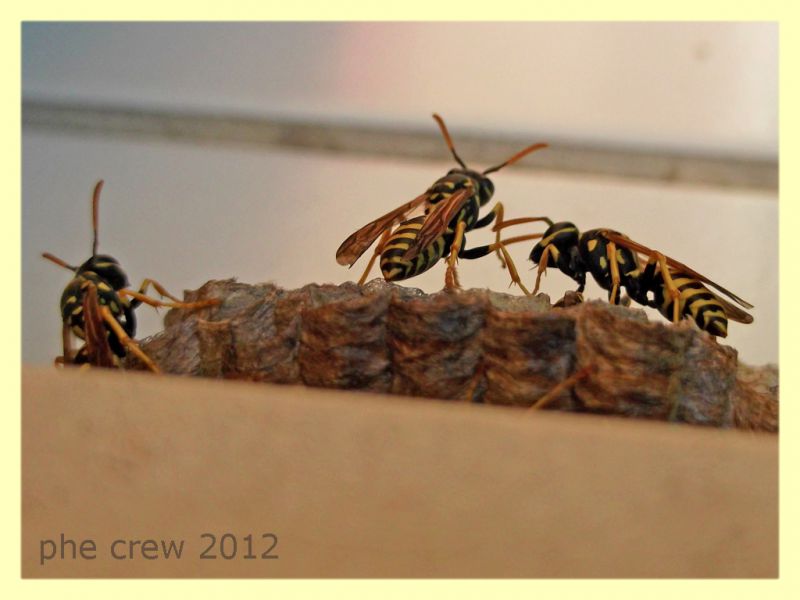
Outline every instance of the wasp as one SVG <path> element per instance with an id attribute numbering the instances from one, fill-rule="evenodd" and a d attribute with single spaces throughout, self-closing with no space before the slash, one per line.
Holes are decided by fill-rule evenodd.
<path id="1" fill-rule="evenodd" d="M 728 320 L 747 324 L 753 322 L 753 317 L 721 296 L 724 295 L 743 308 L 752 309 L 752 305 L 683 263 L 645 246 L 616 231 L 601 228 L 580 233 L 575 225 L 569 222 L 551 223 L 530 254 L 530 259 L 538 265 L 538 269 L 534 293 L 538 291 L 541 277 L 548 267 L 555 267 L 579 283 L 578 292 L 584 292 L 587 271 L 602 288 L 608 291 L 609 302 L 617 304 L 621 303 L 620 295 L 623 288 L 630 299 L 642 305 L 657 309 L 662 315 L 676 324 L 681 318 L 692 319 L 700 329 L 716 337 L 726 337 Z M 716 289 L 720 294 L 711 291 L 708 287 Z M 643 257 L 647 260 L 642 267 Z"/>
<path id="2" fill-rule="evenodd" d="M 457 258 L 476 259 L 496 251 L 502 264 L 508 266 L 512 281 L 517 284 L 528 294 L 517 273 L 513 262 L 504 247 L 508 244 L 535 239 L 542 235 L 522 236 L 501 241 L 499 231 L 494 244 L 469 249 L 465 248 L 465 232 L 488 226 L 496 219 L 498 223 L 503 222 L 504 207 L 499 201 L 486 216 L 480 217 L 480 209 L 490 201 L 494 193 L 494 184 L 487 176 L 537 150 L 547 147 L 546 143 L 538 143 L 527 147 L 503 162 L 480 172 L 470 169 L 458 155 L 443 119 L 437 114 L 433 114 L 448 147 L 459 168 L 454 168 L 435 182 L 422 194 L 362 227 L 348 237 L 337 250 L 336 259 L 339 264 L 352 266 L 373 243 L 380 238 L 375 250 L 358 284 L 363 285 L 377 258 L 380 257 L 380 268 L 385 281 L 397 281 L 407 279 L 425 272 L 443 258 L 448 260 L 445 281 L 445 288 L 459 288 L 456 266 Z M 424 214 L 410 219 L 410 214 L 420 207 L 424 207 Z M 546 220 L 534 216 L 525 221 Z"/>
<path id="3" fill-rule="evenodd" d="M 74 272 L 74 276 L 64 289 L 60 302 L 62 329 L 63 355 L 55 360 L 57 364 L 85 364 L 104 367 L 116 367 L 128 352 L 133 352 L 152 372 L 159 372 L 158 367 L 139 347 L 135 341 L 136 321 L 134 310 L 143 303 L 156 307 L 197 308 L 218 304 L 218 300 L 208 300 L 191 303 L 185 303 L 172 296 L 155 280 L 145 279 L 138 291 L 130 290 L 127 276 L 116 259 L 108 255 L 98 253 L 98 213 L 100 194 L 104 183 L 101 179 L 95 186 L 92 198 L 92 216 L 93 240 L 91 257 L 76 267 L 47 252 L 41 254 L 44 258 Z M 162 297 L 168 297 L 172 302 L 163 302 L 145 295 L 151 284 Z M 85 342 L 77 351 L 73 351 L 70 337 L 74 335 Z"/>

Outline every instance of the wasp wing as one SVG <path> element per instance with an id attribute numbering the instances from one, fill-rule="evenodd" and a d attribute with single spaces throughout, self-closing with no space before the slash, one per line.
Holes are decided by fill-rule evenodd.
<path id="1" fill-rule="evenodd" d="M 713 287 L 727 296 L 743 307 L 748 309 L 753 308 L 753 305 L 684 264 L 668 256 L 664 255 L 668 265 L 678 271 L 694 278 Z M 604 236 L 611 241 L 617 244 L 628 248 L 634 251 L 650 256 L 654 256 L 657 252 L 627 237 L 609 230 L 602 230 Z M 729 304 L 727 304 L 739 313 L 747 316 L 752 320 L 750 316 Z"/>
<path id="2" fill-rule="evenodd" d="M 725 311 L 727 318 L 734 321 L 746 324 L 752 323 L 754 319 L 750 314 L 742 310 L 718 295 L 714 294 L 715 297 L 722 305 Z"/>
<path id="3" fill-rule="evenodd" d="M 352 266 L 358 259 L 375 241 L 385 231 L 404 219 L 411 211 L 422 204 L 428 199 L 429 195 L 425 193 L 369 223 L 352 234 L 341 244 L 336 253 L 336 259 L 338 264 Z"/>
<path id="4" fill-rule="evenodd" d="M 108 334 L 101 311 L 96 288 L 93 284 L 89 284 L 85 290 L 82 304 L 83 310 L 85 353 L 87 357 L 87 362 L 93 366 L 106 367 L 115 367 L 114 356 L 109 343 Z"/>
<path id="5" fill-rule="evenodd" d="M 412 260 L 425 248 L 446 232 L 450 224 L 461 209 L 472 196 L 472 189 L 462 189 L 452 195 L 448 198 L 436 204 L 426 218 L 415 239 L 411 243 L 403 255 L 402 260 Z"/>

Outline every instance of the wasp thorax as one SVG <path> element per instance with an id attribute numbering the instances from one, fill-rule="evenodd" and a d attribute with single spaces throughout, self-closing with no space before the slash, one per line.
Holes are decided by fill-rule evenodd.
<path id="1" fill-rule="evenodd" d="M 492 197 L 494 193 L 494 185 L 490 179 L 483 174 L 472 169 L 458 168 L 453 168 L 448 171 L 447 175 L 444 179 L 448 179 L 452 176 L 456 176 L 456 178 L 467 178 L 478 193 L 479 202 L 481 206 L 485 205 Z"/>
<path id="2" fill-rule="evenodd" d="M 99 277 L 108 283 L 113 289 L 118 290 L 128 287 L 129 283 L 127 276 L 116 259 L 108 255 L 94 255 L 79 267 L 77 273 L 80 274 L 88 272 L 93 272 Z"/>

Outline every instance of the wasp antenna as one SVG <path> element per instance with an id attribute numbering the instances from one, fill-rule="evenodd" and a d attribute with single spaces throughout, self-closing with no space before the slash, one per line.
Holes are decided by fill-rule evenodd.
<path id="1" fill-rule="evenodd" d="M 463 161 L 458 155 L 455 149 L 451 138 L 444 122 L 442 118 L 437 113 L 433 113 L 433 117 L 437 122 L 448 147 L 457 163 L 464 169 L 467 169 L 467 167 Z"/>
<path id="2" fill-rule="evenodd" d="M 68 264 L 61 259 L 47 252 L 42 253 L 42 257 L 64 268 L 68 269 L 72 271 L 77 271 L 77 267 Z"/>
<path id="3" fill-rule="evenodd" d="M 104 182 L 103 180 L 99 180 L 96 185 L 93 193 L 92 212 L 93 237 L 92 256 L 97 255 L 98 239 L 98 226 L 99 198 Z"/>
<path id="4" fill-rule="evenodd" d="M 496 166 L 490 168 L 483 171 L 484 175 L 498 171 L 504 167 L 513 164 L 525 156 L 537 150 L 548 147 L 548 143 L 536 143 L 524 149 L 502 163 Z"/>

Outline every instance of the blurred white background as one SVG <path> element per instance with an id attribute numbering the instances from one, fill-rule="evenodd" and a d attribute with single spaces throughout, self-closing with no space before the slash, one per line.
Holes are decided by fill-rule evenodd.
<path id="1" fill-rule="evenodd" d="M 777 159 L 777 26 L 773 24 L 722 23 L 598 24 L 477 23 L 49 24 L 23 24 L 23 95 L 26 100 L 269 117 L 291 117 L 309 122 L 364 123 L 436 132 L 432 111 L 444 115 L 456 143 L 465 133 L 585 144 L 763 160 Z M 440 161 L 398 159 L 273 147 L 214 145 L 120 136 L 99 137 L 41 127 L 23 129 L 23 361 L 44 364 L 61 352 L 58 300 L 70 274 L 39 258 L 45 249 L 77 264 L 90 255 L 90 193 L 97 179 L 106 179 L 101 206 L 100 250 L 119 258 L 135 286 L 145 277 L 156 278 L 173 291 L 197 287 L 210 278 L 237 277 L 244 282 L 273 281 L 284 287 L 358 279 L 367 257 L 350 271 L 334 262 L 335 248 L 357 227 L 417 195 L 453 165 L 443 142 Z M 728 340 L 749 363 L 777 362 L 777 192 L 771 189 L 744 189 L 525 170 L 511 167 L 492 177 L 509 217 L 539 215 L 575 222 L 580 228 L 613 227 L 684 262 L 755 304 L 753 325 L 732 324 Z M 509 279 L 494 257 L 459 263 L 464 286 L 505 290 Z M 406 283 L 433 292 L 441 287 L 445 268 L 440 266 Z M 139 310 L 140 338 L 160 330 L 160 316 L 145 306 Z M 575 286 L 555 270 L 548 275 L 544 290 L 556 298 Z M 527 243 L 512 250 L 527 283 L 532 284 Z M 492 241 L 488 229 L 468 234 L 470 247 Z M 592 281 L 586 286 L 590 297 L 606 297 Z"/>

